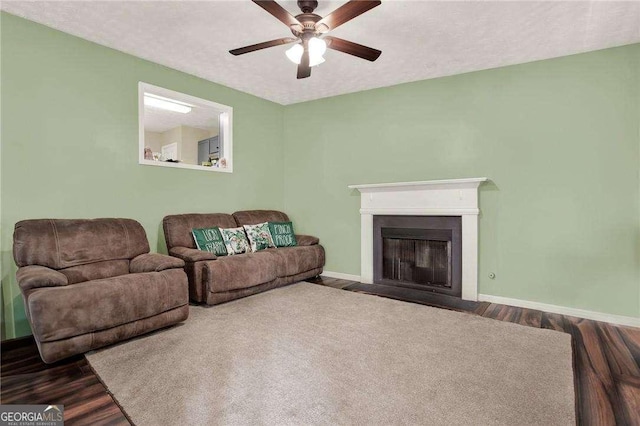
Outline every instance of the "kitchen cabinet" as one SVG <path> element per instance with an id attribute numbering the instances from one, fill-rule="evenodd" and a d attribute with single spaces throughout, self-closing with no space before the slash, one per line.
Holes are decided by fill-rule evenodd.
<path id="1" fill-rule="evenodd" d="M 202 164 L 204 162 L 208 162 L 212 159 L 217 159 L 222 158 L 223 154 L 220 142 L 219 136 L 215 136 L 210 138 L 202 140 L 198 142 L 198 164 Z"/>

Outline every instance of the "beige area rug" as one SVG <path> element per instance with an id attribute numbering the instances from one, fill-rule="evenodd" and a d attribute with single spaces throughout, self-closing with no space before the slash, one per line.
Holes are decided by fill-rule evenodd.
<path id="1" fill-rule="evenodd" d="M 355 425 L 425 424 L 434 425 L 575 425 L 571 342 L 568 334 L 517 325 L 460 313 L 304 283 L 300 283 L 210 308 L 192 307 L 187 323 L 88 354 L 87 359 L 136 425 L 257 425 L 261 424 L 288 425 L 320 424 Z"/>

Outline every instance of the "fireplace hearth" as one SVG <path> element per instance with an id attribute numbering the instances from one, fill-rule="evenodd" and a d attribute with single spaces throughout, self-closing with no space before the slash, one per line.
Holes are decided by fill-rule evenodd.
<path id="1" fill-rule="evenodd" d="M 374 254 L 374 283 L 419 289 L 460 297 L 461 293 L 462 250 L 461 243 L 461 218 L 445 216 L 373 216 Z"/>

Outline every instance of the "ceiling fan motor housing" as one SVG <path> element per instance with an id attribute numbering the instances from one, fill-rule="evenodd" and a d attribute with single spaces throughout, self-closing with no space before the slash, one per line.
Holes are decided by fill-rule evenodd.
<path id="1" fill-rule="evenodd" d="M 318 15 L 311 13 L 304 13 L 296 16 L 295 18 L 302 24 L 302 28 L 293 26 L 291 28 L 292 33 L 298 37 L 301 37 L 305 35 L 310 38 L 314 36 L 318 32 L 315 24 L 323 18 Z"/>
<path id="2" fill-rule="evenodd" d="M 297 3 L 298 7 L 301 9 L 304 14 L 311 13 L 316 9 L 318 5 L 318 1 L 314 0 L 298 0 Z"/>

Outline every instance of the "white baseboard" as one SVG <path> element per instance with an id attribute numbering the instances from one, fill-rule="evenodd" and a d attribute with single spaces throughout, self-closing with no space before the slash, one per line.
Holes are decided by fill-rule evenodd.
<path id="1" fill-rule="evenodd" d="M 478 300 L 493 303 L 508 305 L 525 308 L 538 310 L 546 312 L 572 316 L 587 319 L 621 325 L 636 327 L 640 327 L 640 318 L 624 316 L 580 309 L 560 306 L 536 302 L 484 294 L 478 294 Z"/>
<path id="2" fill-rule="evenodd" d="M 361 277 L 359 275 L 355 275 L 336 272 L 328 271 L 323 271 L 321 275 L 324 276 L 332 278 L 341 279 L 360 282 L 361 281 Z"/>
<path id="3" fill-rule="evenodd" d="M 598 321 L 621 325 L 636 327 L 640 327 L 640 318 L 611 314 L 549 304 L 512 298 L 483 294 L 478 294 L 478 301 L 481 301 L 506 305 L 538 310 L 546 312 L 571 316 Z M 361 276 L 329 271 L 323 271 L 322 276 L 339 279 L 361 282 Z"/>

